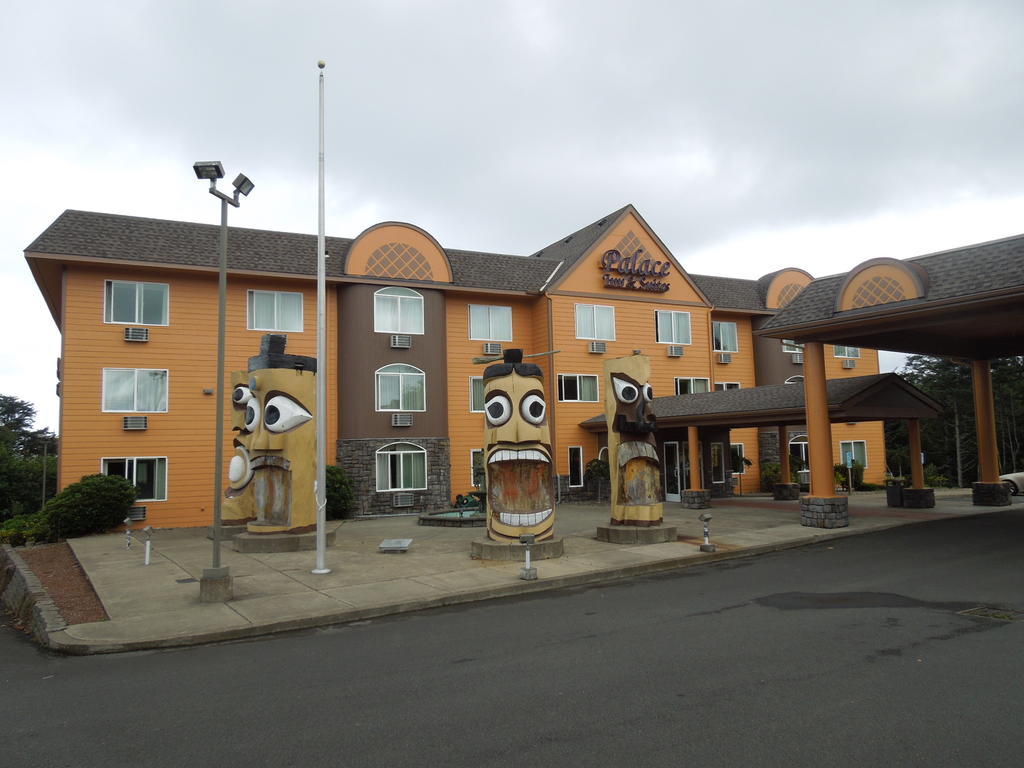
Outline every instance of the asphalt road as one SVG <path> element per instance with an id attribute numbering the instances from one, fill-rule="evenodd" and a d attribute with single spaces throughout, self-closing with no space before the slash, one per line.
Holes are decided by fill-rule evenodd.
<path id="1" fill-rule="evenodd" d="M 962 616 L 959 611 L 985 605 L 1024 611 L 1024 504 L 1008 512 L 923 524 L 621 584 L 430 612 L 249 642 L 180 650 L 69 659 L 42 652 L 8 626 L 0 627 L 0 695 L 3 705 L 0 762 L 14 766 L 546 766 L 1019 766 L 1024 763 L 1024 622 Z"/>

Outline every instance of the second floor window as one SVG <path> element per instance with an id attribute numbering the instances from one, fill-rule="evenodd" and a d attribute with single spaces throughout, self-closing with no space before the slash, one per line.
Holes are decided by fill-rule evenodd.
<path id="1" fill-rule="evenodd" d="M 802 343 L 798 343 L 792 340 L 784 339 L 782 342 L 782 346 L 783 352 L 790 353 L 802 353 L 804 350 L 804 346 Z"/>
<path id="2" fill-rule="evenodd" d="M 470 339 L 490 341 L 512 341 L 512 317 L 511 306 L 469 305 Z"/>
<path id="3" fill-rule="evenodd" d="M 598 402 L 598 377 L 594 375 L 558 374 L 558 400 L 565 402 Z"/>
<path id="4" fill-rule="evenodd" d="M 576 337 L 580 339 L 605 340 L 615 340 L 615 321 L 614 308 L 610 306 L 585 304 L 577 304 L 575 308 L 576 318 Z"/>
<path id="5" fill-rule="evenodd" d="M 709 391 L 709 378 L 676 377 L 675 380 L 675 394 L 677 395 L 701 393 L 705 393 Z"/>
<path id="6" fill-rule="evenodd" d="M 295 332 L 303 332 L 303 309 L 302 294 L 297 292 L 289 292 L 250 290 L 248 294 L 248 330 Z"/>
<path id="7" fill-rule="evenodd" d="M 422 295 L 411 289 L 396 287 L 389 287 L 377 291 L 374 295 L 374 332 L 405 334 L 423 334 L 424 322 L 424 308 Z"/>
<path id="8" fill-rule="evenodd" d="M 107 280 L 105 284 L 104 309 L 104 320 L 108 323 L 140 324 L 149 325 L 168 325 L 168 303 L 169 285 L 162 283 L 155 283 Z"/>
<path id="9" fill-rule="evenodd" d="M 483 413 L 485 409 L 484 386 L 483 377 L 470 377 L 470 411 Z"/>
<path id="10" fill-rule="evenodd" d="M 657 341 L 661 343 L 678 344 L 691 344 L 690 312 L 656 311 Z"/>
<path id="11" fill-rule="evenodd" d="M 834 348 L 834 355 L 838 358 L 860 358 L 861 354 L 860 348 L 856 347 L 836 345 Z"/>
<path id="12" fill-rule="evenodd" d="M 738 345 L 737 324 L 734 322 L 728 322 L 714 321 L 713 325 L 714 351 L 719 352 L 738 352 Z"/>
<path id="13" fill-rule="evenodd" d="M 741 388 L 740 382 L 716 382 L 714 386 L 715 391 L 721 391 L 732 390 Z"/>
<path id="14" fill-rule="evenodd" d="M 383 367 L 376 372 L 377 384 L 377 398 L 376 411 L 425 411 L 425 375 L 423 371 L 413 366 L 402 364 L 394 364 Z"/>
<path id="15" fill-rule="evenodd" d="M 103 373 L 103 411 L 112 412 L 167 412 L 167 381 L 168 373 L 166 369 L 134 369 L 104 368 Z"/>

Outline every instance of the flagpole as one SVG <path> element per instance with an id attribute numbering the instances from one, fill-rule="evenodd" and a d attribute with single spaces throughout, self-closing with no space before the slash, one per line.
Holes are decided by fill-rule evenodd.
<path id="1" fill-rule="evenodd" d="M 324 128 L 324 73 L 325 63 L 322 59 L 318 64 L 319 72 L 319 142 L 318 165 L 318 226 L 317 249 L 317 365 L 316 398 L 316 564 L 312 574 L 326 574 L 331 572 L 325 563 L 326 535 L 326 418 L 327 404 L 326 399 L 327 366 L 326 351 L 325 223 Z"/>

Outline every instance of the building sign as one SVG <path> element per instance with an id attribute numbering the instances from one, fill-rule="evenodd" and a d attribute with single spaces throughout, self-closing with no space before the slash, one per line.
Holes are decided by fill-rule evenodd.
<path id="1" fill-rule="evenodd" d="M 663 279 L 669 275 L 671 268 L 670 261 L 653 260 L 648 256 L 643 248 L 639 248 L 630 255 L 623 256 L 620 251 L 614 249 L 606 251 L 600 259 L 599 267 L 603 272 L 604 287 L 661 293 L 667 292 L 671 285 Z"/>

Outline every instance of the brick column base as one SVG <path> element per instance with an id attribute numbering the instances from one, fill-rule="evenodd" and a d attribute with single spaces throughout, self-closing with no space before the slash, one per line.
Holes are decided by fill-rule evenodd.
<path id="1" fill-rule="evenodd" d="M 710 508 L 711 490 L 699 489 L 697 490 L 684 490 L 682 496 L 682 506 L 687 509 L 703 509 Z"/>
<path id="2" fill-rule="evenodd" d="M 1001 482 L 994 483 L 974 482 L 972 488 L 972 504 L 978 506 L 1009 506 L 1011 502 L 1010 498 L 1011 494 L 1007 485 Z"/>
<path id="3" fill-rule="evenodd" d="M 928 488 L 921 489 L 905 488 L 902 491 L 902 506 L 906 508 L 934 508 L 935 504 L 934 489 Z"/>
<path id="4" fill-rule="evenodd" d="M 773 499 L 781 501 L 784 500 L 796 500 L 800 498 L 800 485 L 797 483 L 775 483 L 773 486 Z"/>
<path id="5" fill-rule="evenodd" d="M 800 497 L 801 525 L 809 527 L 826 528 L 834 528 L 845 527 L 849 526 L 848 507 L 848 500 L 846 496 L 828 497 L 818 497 L 806 495 Z"/>

